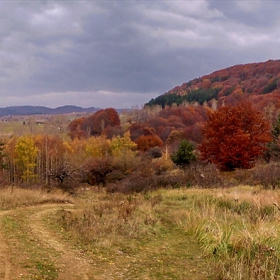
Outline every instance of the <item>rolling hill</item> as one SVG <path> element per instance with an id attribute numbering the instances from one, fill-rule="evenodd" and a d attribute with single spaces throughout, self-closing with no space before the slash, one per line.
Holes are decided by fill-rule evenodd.
<path id="1" fill-rule="evenodd" d="M 245 64 L 232 66 L 192 80 L 174 88 L 159 96 L 151 100 L 146 104 L 147 106 L 160 105 L 164 107 L 167 105 L 177 104 L 178 105 L 186 103 L 195 104 L 208 104 L 209 106 L 213 106 L 213 100 L 217 100 L 214 105 L 218 107 L 224 104 L 228 105 L 233 104 L 242 98 L 247 98 L 251 100 L 259 110 L 264 110 L 265 114 L 270 114 L 269 117 L 273 118 L 280 113 L 280 60 L 270 60 L 266 62 Z"/>

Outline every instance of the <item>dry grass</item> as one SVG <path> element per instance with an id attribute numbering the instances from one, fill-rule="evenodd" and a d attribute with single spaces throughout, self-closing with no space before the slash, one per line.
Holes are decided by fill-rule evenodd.
<path id="1" fill-rule="evenodd" d="M 20 207 L 29 206 L 48 203 L 73 203 L 73 199 L 67 194 L 63 193 L 59 191 L 56 191 L 52 193 L 48 193 L 42 190 L 27 189 L 8 187 L 1 189 L 0 194 L 0 210 L 6 210 L 15 209 Z"/>
<path id="2" fill-rule="evenodd" d="M 77 210 L 73 212 L 62 210 L 58 213 L 58 221 L 63 227 L 67 231 L 71 232 L 72 237 L 82 240 L 83 244 L 87 245 L 91 244 L 95 244 L 95 246 L 108 247 L 116 245 L 114 244 L 126 243 L 127 239 L 136 239 L 148 232 L 150 226 L 154 226 L 159 222 L 153 210 L 157 203 L 157 198 L 154 196 L 147 198 L 140 194 L 135 195 L 111 194 L 107 194 L 101 191 L 97 191 L 90 199 L 83 199 L 77 202 Z M 158 202 L 160 202 L 159 197 Z"/>
<path id="3" fill-rule="evenodd" d="M 195 235 L 198 240 L 204 249 L 205 255 L 212 258 L 215 263 L 217 274 L 222 279 L 246 280 L 249 279 L 279 279 L 280 269 L 280 257 L 279 253 L 280 245 L 280 230 L 279 226 L 280 216 L 278 205 L 280 202 L 280 191 L 261 190 L 257 187 L 244 186 L 228 189 L 202 190 L 187 190 L 180 196 L 185 197 L 185 204 L 187 211 L 178 210 L 172 214 L 174 219 L 180 227 L 184 228 L 189 233 Z"/>
<path id="4" fill-rule="evenodd" d="M 109 194 L 101 189 L 93 189 L 78 193 L 75 199 L 75 210 L 59 210 L 56 216 L 49 217 L 51 226 L 71 243 L 75 244 L 95 260 L 97 267 L 97 274 L 102 278 L 109 270 L 114 279 L 218 279 L 222 280 L 279 279 L 280 271 L 280 207 L 280 190 L 265 190 L 259 187 L 240 186 L 232 188 L 198 189 L 193 188 L 163 189 L 148 193 L 127 195 L 115 193 Z M 11 193 L 12 189 L 8 188 L 0 191 L 0 209 L 8 209 L 49 202 L 61 202 L 69 201 L 68 197 L 61 193 L 47 194 L 37 190 L 16 189 Z M 212 271 L 217 277 L 209 278 L 210 273 L 207 267 L 206 260 L 211 264 Z M 201 245 L 202 250 L 197 246 L 196 242 Z"/>
<path id="5" fill-rule="evenodd" d="M 51 223 L 59 229 L 63 228 L 62 235 L 83 248 L 98 264 L 97 274 L 102 278 L 103 273 L 109 270 L 112 275 L 112 279 L 197 279 L 210 279 L 211 270 L 207 265 L 206 260 L 202 260 L 200 248 L 193 238 L 187 234 L 185 230 L 180 228 L 170 219 L 170 215 L 177 207 L 176 202 L 174 206 L 169 205 L 164 193 L 160 190 L 152 193 L 127 195 L 121 194 L 107 194 L 101 191 L 86 192 L 89 198 L 83 197 L 78 199 L 76 206 L 77 210 L 73 211 L 60 210 L 55 219 Z"/>

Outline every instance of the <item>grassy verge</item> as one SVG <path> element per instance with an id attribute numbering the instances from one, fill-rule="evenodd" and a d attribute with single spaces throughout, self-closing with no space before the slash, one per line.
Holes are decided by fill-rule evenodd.
<path id="1" fill-rule="evenodd" d="M 72 203 L 73 199 L 68 196 L 67 194 L 57 191 L 54 193 L 48 193 L 44 191 L 40 190 L 34 190 L 19 188 L 6 187 L 0 191 L 0 210 L 5 210 L 16 209 L 22 207 L 42 204 L 49 203 Z"/>
<path id="2" fill-rule="evenodd" d="M 169 193 L 169 199 L 170 203 L 174 203 L 174 199 L 178 199 L 177 205 L 182 204 L 176 211 L 172 211 L 172 219 L 182 228 L 188 233 L 196 237 L 203 248 L 206 256 L 210 257 L 213 260 L 219 279 L 232 279 L 236 280 L 259 279 L 279 279 L 280 271 L 280 246 L 279 211 L 278 207 L 279 199 L 279 192 L 262 191 L 255 187 L 240 187 L 231 189 L 217 190 L 189 190 L 175 196 Z M 188 211 L 182 211 L 183 208 Z"/>

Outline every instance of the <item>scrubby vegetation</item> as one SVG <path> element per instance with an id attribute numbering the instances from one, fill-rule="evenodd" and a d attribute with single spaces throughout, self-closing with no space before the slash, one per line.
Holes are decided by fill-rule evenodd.
<path id="1" fill-rule="evenodd" d="M 142 260 L 141 267 L 136 264 L 131 266 L 131 270 L 125 271 L 122 279 L 131 277 L 132 273 L 141 279 L 145 275 L 151 278 L 162 279 L 166 277 L 173 279 L 199 279 L 196 275 L 196 269 L 204 272 L 211 279 L 277 279 L 280 273 L 279 236 L 279 191 L 263 190 L 259 187 L 239 186 L 240 187 L 217 189 L 188 189 L 184 187 L 174 190 L 163 190 L 126 196 L 119 194 L 111 195 L 101 192 L 92 195 L 92 199 L 85 204 L 82 199 L 78 211 L 72 212 L 61 210 L 56 215 L 55 222 L 59 227 L 63 227 L 64 233 L 73 239 L 92 255 L 103 259 L 107 263 L 114 263 L 117 270 L 121 270 L 123 264 L 116 259 L 116 251 L 122 251 L 118 258 L 122 259 L 131 256 Z M 191 277 L 183 265 L 183 250 L 195 255 L 195 267 Z M 195 238 L 202 249 L 201 254 L 187 242 Z M 202 267 L 199 258 L 207 260 L 208 266 Z M 181 247 L 176 248 L 174 241 Z M 161 261 L 162 270 L 158 265 Z M 163 249 L 168 247 L 168 252 Z"/>

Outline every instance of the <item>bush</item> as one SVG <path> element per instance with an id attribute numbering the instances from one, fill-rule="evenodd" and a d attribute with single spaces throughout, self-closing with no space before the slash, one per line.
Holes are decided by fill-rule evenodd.
<path id="1" fill-rule="evenodd" d="M 192 167 L 185 172 L 193 174 L 194 173 L 195 180 L 193 184 L 197 186 L 205 188 L 220 187 L 224 185 L 223 179 L 221 177 L 219 172 L 214 164 L 205 164 L 207 165 L 196 166 L 194 171 Z"/>
<path id="2" fill-rule="evenodd" d="M 148 153 L 150 157 L 155 158 L 160 158 L 162 156 L 162 152 L 160 148 L 161 147 L 155 146 L 157 147 L 153 147 L 148 150 Z"/>
<path id="3" fill-rule="evenodd" d="M 111 183 L 118 182 L 124 179 L 125 179 L 125 175 L 122 171 L 118 170 L 113 170 L 113 171 L 107 174 L 106 177 L 106 183 Z"/>
<path id="4" fill-rule="evenodd" d="M 278 163 L 269 163 L 271 164 L 264 165 L 260 165 L 255 168 L 253 177 L 256 180 L 265 188 L 270 188 L 275 189 L 280 187 L 280 164 Z"/>
<path id="5" fill-rule="evenodd" d="M 93 158 L 89 160 L 88 160 L 83 169 L 84 174 L 85 182 L 91 185 L 106 185 L 106 179 L 105 181 L 107 174 L 108 174 L 113 171 L 113 166 L 111 158 Z"/>
<path id="6" fill-rule="evenodd" d="M 135 193 L 146 192 L 151 190 L 155 188 L 155 181 L 154 177 L 144 177 L 137 174 L 134 174 L 119 182 L 111 183 L 106 187 L 106 190 L 111 193 L 117 192 L 129 194 L 130 193 Z"/>

